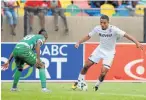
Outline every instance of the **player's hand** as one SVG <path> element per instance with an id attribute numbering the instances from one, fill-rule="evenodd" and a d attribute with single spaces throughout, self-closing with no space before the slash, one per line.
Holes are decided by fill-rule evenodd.
<path id="1" fill-rule="evenodd" d="M 41 61 L 40 59 L 37 59 L 36 63 L 36 67 L 44 67 L 44 65 Z"/>
<path id="2" fill-rule="evenodd" d="M 38 66 L 39 67 L 41 62 L 40 59 L 37 59 L 36 62 L 36 66 Z"/>
<path id="3" fill-rule="evenodd" d="M 7 70 L 9 66 L 9 62 L 5 62 L 7 63 L 3 64 L 1 70 L 5 71 L 6 70 Z"/>
<path id="4" fill-rule="evenodd" d="M 80 44 L 78 42 L 75 44 L 75 48 L 77 48 L 77 50 Z"/>
<path id="5" fill-rule="evenodd" d="M 143 48 L 142 44 L 138 43 L 136 44 L 137 48 L 141 48 L 139 49 L 143 50 Z"/>

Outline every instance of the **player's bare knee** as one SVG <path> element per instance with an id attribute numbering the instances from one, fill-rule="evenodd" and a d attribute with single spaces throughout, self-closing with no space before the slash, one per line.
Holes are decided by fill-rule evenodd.
<path id="1" fill-rule="evenodd" d="M 83 69 L 86 73 L 88 71 L 88 67 L 84 67 Z"/>
<path id="2" fill-rule="evenodd" d="M 41 68 L 45 68 L 45 66 L 41 66 Z"/>
<path id="3" fill-rule="evenodd" d="M 46 66 L 42 65 L 37 67 L 38 69 L 45 68 L 45 67 Z"/>
<path id="4" fill-rule="evenodd" d="M 40 66 L 41 68 L 45 68 L 45 66 L 43 62 Z"/>
<path id="5" fill-rule="evenodd" d="M 106 75 L 106 72 L 100 72 L 102 73 L 99 75 L 104 76 Z"/>
<path id="6" fill-rule="evenodd" d="M 90 65 L 85 64 L 84 66 L 84 70 L 88 71 L 87 70 L 90 68 Z"/>

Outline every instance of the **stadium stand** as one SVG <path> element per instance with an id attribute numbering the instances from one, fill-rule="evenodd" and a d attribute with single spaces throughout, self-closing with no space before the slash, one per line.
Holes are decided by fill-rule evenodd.
<path id="1" fill-rule="evenodd" d="M 21 0 L 16 0 L 19 2 L 20 8 L 16 10 L 19 16 L 24 16 L 24 8 L 25 2 Z"/>
<path id="2" fill-rule="evenodd" d="M 66 9 L 66 13 L 68 13 L 72 16 L 76 16 L 79 12 L 80 14 L 80 8 L 76 5 L 75 5 L 73 1 L 72 4 L 68 5 Z"/>
<path id="3" fill-rule="evenodd" d="M 136 5 L 136 8 L 135 13 L 139 15 L 144 15 L 144 8 L 146 8 L 146 5 L 143 5 L 140 4 Z"/>
<path id="4" fill-rule="evenodd" d="M 88 6 L 88 1 L 87 0 L 83 1 L 80 1 L 74 0 L 74 4 L 83 9 L 86 8 L 90 8 L 89 4 Z"/>
<path id="5" fill-rule="evenodd" d="M 68 7 L 71 3 L 71 0 L 60 0 L 62 8 L 67 8 L 67 5 Z"/>
<path id="6" fill-rule="evenodd" d="M 129 16 L 130 13 L 128 9 L 126 9 L 126 5 L 120 5 L 120 7 L 119 5 L 117 9 L 124 9 L 122 10 L 117 10 L 116 14 L 114 15 L 117 16 Z"/>
<path id="7" fill-rule="evenodd" d="M 100 6 L 102 7 L 101 8 L 100 13 L 103 14 L 110 16 L 113 16 L 115 13 L 115 9 L 113 5 L 109 4 L 104 4 Z"/>
<path id="8" fill-rule="evenodd" d="M 59 24 L 60 30 L 57 32 L 54 31 L 53 18 L 52 16 L 47 16 L 45 22 L 46 20 L 46 24 L 45 27 L 49 35 L 48 40 L 46 41 L 51 42 L 67 42 L 65 41 L 71 42 L 75 42 L 79 40 L 82 37 L 89 32 L 98 24 L 99 24 L 99 17 L 95 17 L 87 16 L 85 17 L 81 16 L 67 17 L 68 24 L 69 28 L 69 35 L 64 35 L 64 26 L 62 20 L 59 20 Z M 110 21 L 111 21 L 111 24 L 115 25 L 124 30 L 128 33 L 132 35 L 138 39 L 139 41 L 143 41 L 144 31 L 143 22 L 143 17 L 112 17 Z M 14 37 L 15 36 L 10 36 L 9 32 L 10 30 L 5 22 L 6 22 L 6 19 L 4 17 L 3 29 L 1 37 L 3 43 L 4 42 L 15 42 L 20 41 L 18 40 L 24 36 L 23 19 L 23 17 L 19 17 L 18 25 L 16 28 L 16 33 L 19 33 Z M 34 33 L 38 32 L 40 28 L 39 23 L 39 19 L 38 21 L 37 15 L 34 20 Z M 96 36 L 91 39 L 92 42 L 96 41 L 100 41 L 99 40 L 98 36 Z M 126 40 L 125 40 L 121 40 L 121 42 L 130 42 Z M 133 27 L 130 27 L 131 26 Z"/>
<path id="9" fill-rule="evenodd" d="M 71 0 L 60 0 L 62 8 L 65 9 L 66 9 L 65 15 L 68 16 L 75 16 L 79 14 L 77 13 L 83 12 L 84 14 L 84 15 L 95 16 L 100 16 L 102 14 L 106 14 L 110 16 L 131 16 L 130 11 L 131 10 L 127 9 L 127 6 L 131 6 L 133 4 L 129 0 L 128 4 L 130 5 L 125 5 L 127 4 L 123 3 L 120 5 L 117 3 L 116 2 L 116 6 L 110 2 L 110 3 L 106 1 L 105 2 L 104 4 L 104 0 L 102 1 L 101 5 L 97 5 L 101 7 L 96 7 L 98 6 L 94 4 L 96 4 L 95 1 L 90 0 L 82 0 L 82 1 L 77 0 L 73 0 L 74 4 L 72 6 Z M 146 1 L 144 0 L 140 0 L 136 6 L 136 10 L 134 12 L 135 14 L 140 15 L 144 15 L 143 7 L 144 9 L 146 6 Z M 20 8 L 16 10 L 19 16 L 23 16 L 24 14 L 24 5 L 26 0 L 18 0 L 19 4 L 20 4 Z M 52 14 L 52 13 L 48 8 L 48 11 L 46 15 L 51 16 Z M 96 8 L 101 8 L 101 10 L 99 9 L 95 9 Z M 90 1 L 90 5 L 89 2 L 89 1 Z M 99 2 L 101 2 L 100 0 Z M 91 8 L 95 8 L 93 9 Z"/>
<path id="10" fill-rule="evenodd" d="M 95 17 L 91 18 L 90 16 L 100 16 L 101 14 L 105 14 L 111 16 L 115 16 L 110 20 L 114 23 L 111 24 L 119 25 L 119 27 L 122 26 L 121 28 L 133 34 L 137 37 L 137 35 L 135 34 L 139 33 L 142 35 L 138 36 L 138 38 L 139 41 L 143 41 L 143 27 L 141 23 L 143 23 L 143 17 L 131 17 L 130 12 L 126 7 L 128 6 L 123 4 L 117 6 L 117 8 L 110 3 L 105 2 L 105 4 L 101 4 L 101 5 L 98 9 L 97 5 L 96 7 L 92 1 L 89 5 L 89 3 L 87 0 L 80 2 L 76 0 L 72 0 L 74 1 L 74 3 L 70 3 L 73 1 L 69 0 L 60 0 L 62 8 L 65 9 L 66 9 L 65 15 L 68 16 L 67 19 L 69 27 L 69 33 L 70 35 L 66 37 L 63 37 L 59 34 L 63 33 L 62 28 L 62 23 L 60 23 L 60 18 L 59 21 L 59 26 L 61 26 L 60 31 L 56 32 L 54 32 L 54 28 L 52 24 L 53 24 L 53 18 L 49 16 L 52 16 L 52 13 L 50 9 L 48 9 L 46 20 L 46 27 L 48 32 L 52 34 L 51 35 L 48 40 L 53 41 L 74 41 L 78 40 L 78 36 L 77 39 L 75 34 L 81 33 L 80 34 L 81 36 L 86 33 L 90 31 L 98 22 L 99 21 L 99 17 Z M 16 36 L 16 38 L 12 37 L 8 38 L 5 38 L 9 35 L 8 30 L 9 32 L 8 26 L 5 22 L 7 22 L 5 16 L 4 18 L 4 23 L 3 27 L 4 31 L 2 33 L 2 41 L 12 41 L 16 42 L 18 39 L 23 37 L 23 21 L 24 9 L 25 0 L 18 0 L 18 1 L 20 4 L 20 8 L 16 10 L 19 16 L 18 25 L 16 28 L 17 30 L 17 33 L 21 33 Z M 138 14 L 139 15 L 144 15 L 144 13 L 143 9 L 146 8 L 146 6 L 145 1 L 140 0 L 142 1 L 138 3 L 134 9 L 134 13 Z M 37 32 L 39 28 L 40 27 L 35 25 L 38 24 L 37 18 L 36 17 L 34 23 L 35 28 L 34 31 Z M 129 25 L 124 25 L 125 23 L 126 22 L 130 20 L 136 20 L 135 22 L 127 24 Z M 133 25 L 138 25 L 138 28 L 132 28 L 136 26 L 134 26 L 129 28 L 128 30 L 126 26 L 130 26 Z M 78 32 L 76 32 L 76 30 L 81 30 Z M 88 16 L 84 18 L 83 16 Z M 117 16 L 120 17 L 120 18 L 115 17 Z M 91 20 L 89 21 L 85 22 L 87 21 L 85 20 Z M 83 25 L 82 24 L 86 26 L 81 27 Z M 18 29 L 21 29 L 21 31 L 19 30 Z M 131 5 L 131 3 L 128 4 Z M 80 27 L 76 27 L 79 26 L 81 26 Z M 74 17 L 69 17 L 72 16 Z M 94 42 L 94 37 L 93 40 Z"/>

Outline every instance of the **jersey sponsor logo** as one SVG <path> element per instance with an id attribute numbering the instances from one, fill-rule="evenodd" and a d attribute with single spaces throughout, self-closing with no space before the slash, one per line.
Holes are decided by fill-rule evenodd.
<path id="1" fill-rule="evenodd" d="M 134 67 L 134 65 L 138 64 L 138 63 L 144 63 L 143 61 L 144 61 L 144 59 L 138 59 L 138 60 L 135 60 L 128 63 L 124 68 L 124 70 L 127 75 L 135 79 L 138 79 L 138 80 L 146 80 L 146 78 L 140 77 L 141 75 L 143 75 L 144 73 L 146 73 L 146 70 L 145 67 L 142 65 L 136 67 L 136 74 L 133 73 L 132 69 Z M 137 75 L 136 75 L 137 74 Z M 139 75 L 139 76 L 138 76 Z"/>
<path id="2" fill-rule="evenodd" d="M 102 37 L 112 37 L 112 34 L 103 34 L 99 33 L 99 36 Z"/>

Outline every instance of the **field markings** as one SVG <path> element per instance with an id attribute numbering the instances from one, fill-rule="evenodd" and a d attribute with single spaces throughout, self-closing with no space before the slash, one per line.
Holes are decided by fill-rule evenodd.
<path id="1" fill-rule="evenodd" d="M 146 95 L 133 94 L 126 94 L 120 93 L 122 94 L 112 93 L 98 93 L 101 95 L 110 95 L 121 96 L 125 96 L 138 97 L 142 97 L 146 98 Z"/>

